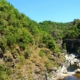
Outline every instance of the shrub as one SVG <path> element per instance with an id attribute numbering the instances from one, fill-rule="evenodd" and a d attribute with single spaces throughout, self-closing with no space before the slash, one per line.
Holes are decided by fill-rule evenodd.
<path id="1" fill-rule="evenodd" d="M 47 43 L 47 47 L 52 50 L 56 49 L 55 48 L 55 46 L 52 40 L 49 40 Z"/>
<path id="2" fill-rule="evenodd" d="M 31 50 L 27 49 L 24 54 L 25 59 L 28 59 L 31 53 Z"/>
<path id="3" fill-rule="evenodd" d="M 0 80 L 10 80 L 9 77 L 9 72 L 8 71 L 10 70 L 5 71 L 5 69 L 4 65 L 0 64 Z"/>
<path id="4" fill-rule="evenodd" d="M 26 44 L 21 42 L 20 44 L 19 42 L 19 46 L 21 50 L 25 50 L 26 48 Z"/>
<path id="5" fill-rule="evenodd" d="M 19 56 L 20 64 L 21 65 L 25 64 L 24 63 L 24 57 L 23 56 Z"/>
<path id="6" fill-rule="evenodd" d="M 0 38 L 0 46 L 3 52 L 5 52 L 6 46 L 7 45 L 6 42 L 6 38 L 3 36 L 4 37 Z"/>
<path id="7" fill-rule="evenodd" d="M 53 67 L 53 64 L 51 60 L 50 62 L 46 63 L 45 64 L 45 65 L 47 69 L 48 70 Z"/>
<path id="8" fill-rule="evenodd" d="M 45 55 L 44 51 L 42 50 L 40 50 L 39 55 L 40 57 L 44 57 Z"/>

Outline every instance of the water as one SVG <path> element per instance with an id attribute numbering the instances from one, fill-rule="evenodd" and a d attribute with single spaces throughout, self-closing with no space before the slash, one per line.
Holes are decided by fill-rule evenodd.
<path id="1" fill-rule="evenodd" d="M 76 70 L 76 69 L 79 67 L 75 65 L 71 65 L 67 68 L 68 72 L 72 72 Z"/>
<path id="2" fill-rule="evenodd" d="M 80 74 L 76 74 L 72 76 L 68 76 L 63 79 L 59 79 L 62 80 L 80 80 Z M 79 67 L 75 65 L 71 65 L 67 68 L 68 72 L 73 72 Z"/>
<path id="3" fill-rule="evenodd" d="M 78 76 L 78 74 L 73 75 L 75 76 L 68 76 L 62 80 L 80 80 L 80 76 Z M 66 69 L 70 72 L 71 72 L 75 71 L 78 67 L 75 65 L 71 65 Z M 79 73 L 79 75 L 80 75 L 80 74 Z"/>
<path id="4" fill-rule="evenodd" d="M 64 79 L 65 80 L 80 80 L 80 78 L 79 78 L 75 76 L 69 76 Z"/>
<path id="5" fill-rule="evenodd" d="M 68 76 L 63 79 L 58 79 L 61 80 L 80 80 L 80 74 L 75 74 L 72 76 Z M 69 65 L 66 63 L 66 67 L 68 65 L 69 67 L 67 69 L 68 72 L 73 72 L 80 67 L 76 66 L 77 65 Z M 75 57 L 79 59 L 80 59 L 80 56 Z"/>

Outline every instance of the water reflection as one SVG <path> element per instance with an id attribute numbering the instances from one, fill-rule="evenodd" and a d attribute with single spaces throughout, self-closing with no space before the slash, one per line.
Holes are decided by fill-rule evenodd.
<path id="1" fill-rule="evenodd" d="M 76 71 L 75 70 L 79 67 L 77 65 L 71 65 L 66 69 L 70 72 Z"/>
<path id="2" fill-rule="evenodd" d="M 78 78 L 74 76 L 69 76 L 63 80 L 80 80 L 80 78 Z"/>
<path id="3" fill-rule="evenodd" d="M 73 76 L 68 76 L 62 80 L 80 80 L 80 74 L 76 74 Z M 75 65 L 71 65 L 67 68 L 68 72 L 74 72 L 78 67 L 79 69 L 79 67 Z"/>

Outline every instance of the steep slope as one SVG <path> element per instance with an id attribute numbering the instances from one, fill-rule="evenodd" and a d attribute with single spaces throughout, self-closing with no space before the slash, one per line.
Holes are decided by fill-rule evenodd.
<path id="1" fill-rule="evenodd" d="M 50 21 L 44 21 L 39 23 L 41 29 L 49 33 L 56 41 L 56 42 L 60 48 L 60 49 L 63 49 L 64 48 L 65 49 L 67 49 L 67 52 L 73 52 L 80 53 L 80 41 L 79 43 L 80 36 L 80 32 L 79 34 L 80 30 L 80 20 L 78 19 L 74 19 L 74 21 L 66 23 L 58 23 Z M 63 48 L 60 47 L 62 46 L 61 45 L 63 42 Z"/>
<path id="2" fill-rule="evenodd" d="M 46 32 L 41 29 L 39 24 L 36 22 L 27 17 L 22 13 L 19 13 L 17 9 L 16 9 L 9 3 L 4 0 L 0 0 L 0 63 L 0 80 L 19 80 L 17 79 L 23 80 L 26 76 L 28 79 L 29 80 L 34 80 L 35 78 L 39 79 L 40 75 L 42 79 L 45 79 L 45 73 L 50 71 L 50 69 L 56 66 L 57 68 L 64 60 L 64 59 L 61 55 L 60 49 L 58 47 L 55 41 L 51 35 L 48 35 L 50 34 Z M 43 73 L 44 75 L 41 75 Z"/>

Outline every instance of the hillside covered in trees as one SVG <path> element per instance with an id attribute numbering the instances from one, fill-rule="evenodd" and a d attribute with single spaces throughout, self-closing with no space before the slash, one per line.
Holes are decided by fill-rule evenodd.
<path id="1" fill-rule="evenodd" d="M 54 67 L 59 67 L 64 60 L 65 60 L 63 56 L 61 51 L 63 50 L 62 45 L 62 40 L 65 39 L 79 39 L 80 37 L 80 32 L 79 34 L 80 28 L 80 20 L 75 20 L 72 22 L 64 23 L 60 23 L 49 21 L 45 21 L 38 23 L 37 22 L 32 20 L 24 14 L 19 12 L 18 10 L 14 8 L 14 6 L 9 3 L 8 2 L 4 0 L 0 0 L 0 80 L 19 80 L 17 79 L 23 80 L 24 76 L 27 76 L 28 80 L 34 80 L 35 77 L 40 77 L 42 73 L 45 74 L 45 72 L 50 72 L 50 70 Z"/>

